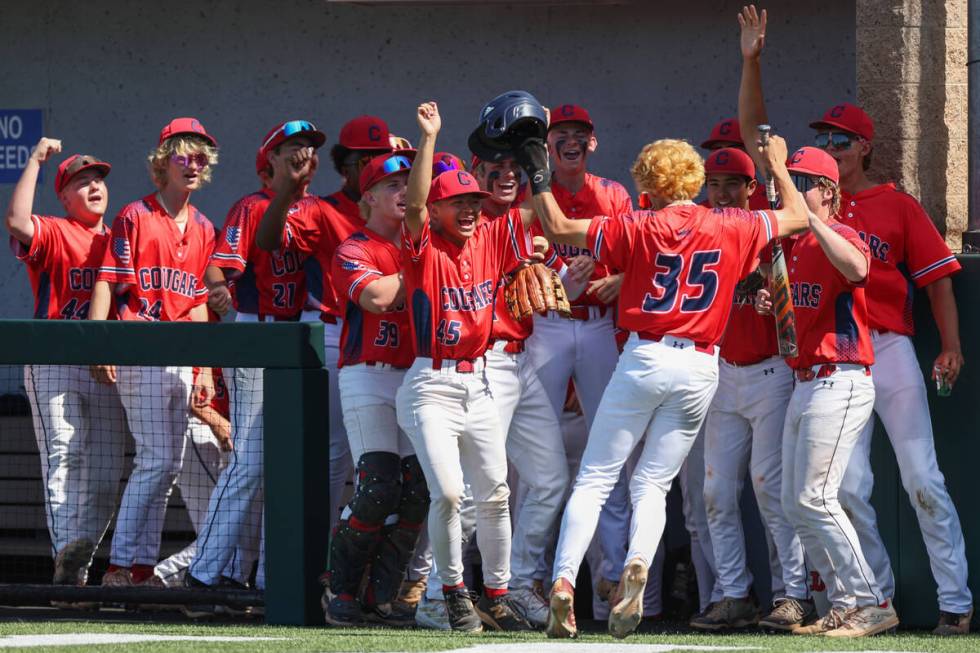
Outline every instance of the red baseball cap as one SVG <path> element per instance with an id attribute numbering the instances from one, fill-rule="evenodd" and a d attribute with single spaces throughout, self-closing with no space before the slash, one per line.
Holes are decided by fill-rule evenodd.
<path id="1" fill-rule="evenodd" d="M 427 200 L 430 203 L 462 195 L 476 195 L 482 198 L 489 197 L 490 193 L 481 190 L 475 178 L 468 172 L 461 170 L 450 170 L 440 174 L 433 180 Z"/>
<path id="2" fill-rule="evenodd" d="M 76 175 L 84 170 L 94 168 L 102 171 L 102 177 L 107 176 L 111 169 L 111 165 L 90 155 L 86 155 L 74 154 L 63 161 L 58 167 L 55 180 L 54 187 L 56 194 L 61 192 L 70 180 Z"/>
<path id="3" fill-rule="evenodd" d="M 708 139 L 701 143 L 700 148 L 712 150 L 716 149 L 723 143 L 743 143 L 740 131 L 740 126 L 737 118 L 728 118 L 716 123 L 712 129 Z"/>
<path id="4" fill-rule="evenodd" d="M 704 165 L 705 174 L 733 174 L 755 179 L 755 166 L 750 156 L 742 150 L 735 148 L 722 148 L 713 151 L 707 158 Z"/>
<path id="5" fill-rule="evenodd" d="M 199 136 L 214 147 L 218 147 L 215 139 L 207 133 L 204 127 L 196 118 L 187 117 L 173 119 L 161 130 L 158 143 L 161 144 L 167 139 L 180 134 L 190 134 Z"/>
<path id="6" fill-rule="evenodd" d="M 270 165 L 266 156 L 266 152 L 260 147 L 257 152 L 255 163 L 256 169 L 257 174 L 261 173 L 267 169 Z"/>
<path id="7" fill-rule="evenodd" d="M 407 172 L 411 170 L 414 153 L 410 154 L 403 152 L 395 152 L 371 158 L 362 170 L 359 177 L 359 190 L 363 193 L 385 178 L 403 172 Z"/>
<path id="8" fill-rule="evenodd" d="M 835 183 L 839 183 L 839 171 L 837 163 L 833 157 L 823 150 L 815 147 L 804 146 L 793 153 L 786 162 L 788 171 L 795 174 L 826 177 Z"/>
<path id="9" fill-rule="evenodd" d="M 290 138 L 297 136 L 305 136 L 312 141 L 314 148 L 320 148 L 326 141 L 326 135 L 318 129 L 312 122 L 304 120 L 290 120 L 277 125 L 267 132 L 260 147 L 260 153 L 264 154 L 277 147 Z"/>
<path id="10" fill-rule="evenodd" d="M 339 145 L 351 150 L 378 150 L 391 151 L 390 134 L 387 124 L 382 119 L 372 116 L 364 115 L 348 121 L 342 128 L 339 137 Z"/>
<path id="11" fill-rule="evenodd" d="M 588 112 L 581 106 L 570 104 L 563 104 L 555 107 L 550 110 L 550 120 L 549 129 L 560 123 L 569 122 L 578 122 L 586 124 L 589 128 L 594 130 L 594 125 Z"/>
<path id="12" fill-rule="evenodd" d="M 849 103 L 843 103 L 832 107 L 826 111 L 820 120 L 810 123 L 810 127 L 816 129 L 831 127 L 836 127 L 850 133 L 855 134 L 866 140 L 871 141 L 874 135 L 874 124 L 868 114 L 858 107 Z"/>

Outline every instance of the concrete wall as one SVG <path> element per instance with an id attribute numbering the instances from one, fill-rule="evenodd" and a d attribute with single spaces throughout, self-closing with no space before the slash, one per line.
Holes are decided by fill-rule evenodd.
<path id="1" fill-rule="evenodd" d="M 968 225 L 968 177 L 967 0 L 857 0 L 856 48 L 858 100 L 876 122 L 876 132 L 872 176 L 881 180 L 895 180 L 900 187 L 919 198 L 954 250 L 960 250 L 961 233 Z"/>
<path id="2" fill-rule="evenodd" d="M 83 3 L 5 1 L 0 30 L 0 108 L 42 108 L 47 135 L 63 138 L 66 150 L 90 152 L 112 162 L 110 214 L 151 189 L 143 160 L 165 122 L 176 115 L 196 115 L 219 140 L 222 159 L 211 184 L 193 200 L 219 226 L 231 202 L 257 186 L 253 170 L 254 152 L 265 130 L 282 119 L 307 116 L 334 138 L 345 119 L 365 112 L 384 116 L 395 133 L 417 140 L 413 110 L 420 99 L 437 98 L 444 116 L 443 147 L 460 152 L 484 100 L 515 86 L 533 91 L 544 103 L 579 102 L 592 112 L 601 142 L 592 167 L 601 174 L 629 183 L 628 167 L 643 144 L 657 137 L 680 136 L 700 142 L 715 121 L 735 113 L 739 64 L 735 2 L 683 3 L 653 1 L 611 6 L 402 6 L 389 8 L 328 4 L 321 1 L 127 3 L 95 0 Z M 773 123 L 798 143 L 810 136 L 805 124 L 829 105 L 855 97 L 854 5 L 842 0 L 771 2 L 773 15 L 765 73 Z M 30 316 L 31 302 L 26 275 L 11 255 L 0 257 L 0 318 Z M 35 206 L 41 212 L 59 212 L 48 175 Z M 338 179 L 326 161 L 313 189 L 327 193 L 338 187 Z M 7 205 L 11 186 L 0 186 L 0 205 Z"/>

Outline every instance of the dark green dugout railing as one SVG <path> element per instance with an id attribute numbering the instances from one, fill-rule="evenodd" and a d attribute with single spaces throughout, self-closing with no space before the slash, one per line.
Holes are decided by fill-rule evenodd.
<path id="1" fill-rule="evenodd" d="M 158 366 L 166 365 L 264 368 L 264 428 L 266 563 L 266 586 L 264 597 L 267 623 L 301 625 L 323 623 L 318 599 L 321 589 L 317 580 L 325 565 L 328 534 L 329 451 L 328 378 L 324 369 L 323 328 L 320 324 L 292 323 L 161 323 L 9 320 L 0 321 L 0 365 L 36 364 L 69 365 L 104 364 Z"/>

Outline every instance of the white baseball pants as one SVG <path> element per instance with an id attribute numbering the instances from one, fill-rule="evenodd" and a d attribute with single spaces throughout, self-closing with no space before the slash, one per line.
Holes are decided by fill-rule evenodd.
<path id="1" fill-rule="evenodd" d="M 455 372 L 455 361 L 443 361 L 441 369 L 432 369 L 433 359 L 419 357 L 409 370 L 396 396 L 398 423 L 410 438 L 425 474 L 431 497 L 428 525 L 430 541 L 439 575 L 444 585 L 454 586 L 463 582 L 463 573 L 459 508 L 464 491 L 464 473 L 471 486 L 476 507 L 476 520 L 483 565 L 484 584 L 491 588 L 506 588 L 510 578 L 510 553 L 511 543 L 505 438 L 488 384 L 482 359 L 476 362 L 472 373 Z"/>
<path id="2" fill-rule="evenodd" d="M 600 405 L 572 492 L 564 513 L 553 578 L 565 578 L 574 585 L 578 570 L 597 525 L 600 511 L 633 449 L 645 437 L 643 448 L 630 482 L 630 492 L 633 508 L 627 560 L 638 559 L 649 567 L 662 536 L 665 523 L 665 497 L 696 437 L 717 384 L 717 355 L 697 351 L 691 341 L 668 336 L 659 342 L 642 341 L 633 333 L 628 341 Z"/>
<path id="3" fill-rule="evenodd" d="M 493 401 L 498 411 L 502 429 L 506 436 L 507 456 L 527 490 L 515 518 L 511 558 L 511 587 L 531 589 L 534 579 L 544 580 L 548 575 L 544 560 L 545 551 L 552 543 L 569 480 L 562 432 L 548 397 L 524 354 L 513 354 L 491 350 L 486 353 L 486 375 Z"/>
<path id="4" fill-rule="evenodd" d="M 967 613 L 974 603 L 968 584 L 968 568 L 961 525 L 938 464 L 925 384 L 910 337 L 893 333 L 874 333 L 875 363 L 872 368 L 875 390 L 874 409 L 885 428 L 895 453 L 903 485 L 915 510 L 937 585 L 940 610 L 956 613 Z M 885 596 L 894 597 L 895 582 L 888 555 L 877 528 L 875 512 L 870 503 L 874 477 L 870 465 L 870 450 L 875 421 L 870 418 L 861 435 L 845 474 L 840 494 L 840 501 L 848 511 L 866 557 Z"/>
<path id="5" fill-rule="evenodd" d="M 750 477 L 762 520 L 772 541 L 777 556 L 770 556 L 774 595 L 803 599 L 809 597 L 802 544 L 783 512 L 780 499 L 782 471 L 782 437 L 786 411 L 793 389 L 793 372 L 780 357 L 775 356 L 753 365 L 735 366 L 722 360 L 719 364 L 719 387 L 706 418 L 704 498 L 718 576 L 725 598 L 744 598 L 748 596 L 753 581 L 746 562 L 745 541 L 739 504 L 746 473 Z"/>
<path id="6" fill-rule="evenodd" d="M 31 407 L 34 431 L 38 447 L 45 493 L 45 509 L 53 557 L 66 545 L 76 540 L 88 539 L 97 547 L 105 533 L 116 507 L 119 483 L 124 465 L 125 417 L 116 387 L 97 383 L 92 377 L 87 366 L 26 365 L 24 369 L 24 383 Z"/>
<path id="7" fill-rule="evenodd" d="M 686 529 L 689 535 L 691 558 L 695 571 L 699 595 L 700 610 L 704 611 L 710 603 L 720 601 L 723 597 L 722 587 L 717 576 L 714 553 L 704 498 L 705 476 L 705 448 L 704 425 L 703 422 L 678 476 L 683 499 L 682 506 Z"/>
<path id="8" fill-rule="evenodd" d="M 796 384 L 787 410 L 783 435 L 783 468 L 781 502 L 786 516 L 795 529 L 813 563 L 829 587 L 828 594 L 836 607 L 847 608 L 881 604 L 884 600 L 873 573 L 864 556 L 856 532 L 838 500 L 838 490 L 853 449 L 871 413 L 875 394 L 873 380 L 860 365 L 840 364 L 837 371 L 830 376 Z M 837 588 L 829 588 L 832 582 L 840 583 Z"/>
<path id="9" fill-rule="evenodd" d="M 110 563 L 127 568 L 134 564 L 153 565 L 157 563 L 168 498 L 181 468 L 189 413 L 189 403 L 192 375 L 192 367 L 119 366 L 117 370 L 117 386 L 135 444 L 134 466 L 122 497 L 112 542 Z"/>
<path id="10" fill-rule="evenodd" d="M 406 372 L 383 364 L 371 366 L 361 364 L 340 368 L 338 376 L 339 393 L 342 407 L 342 415 L 352 457 L 356 463 L 365 452 L 385 452 L 397 454 L 402 458 L 414 455 L 414 449 L 406 434 L 399 427 L 397 422 L 395 398 Z"/>

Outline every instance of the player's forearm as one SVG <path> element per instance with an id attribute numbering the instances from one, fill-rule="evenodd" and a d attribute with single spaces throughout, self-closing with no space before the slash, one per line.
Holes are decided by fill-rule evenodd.
<path id="1" fill-rule="evenodd" d="M 40 165 L 34 157 L 29 157 L 23 172 L 13 190 L 6 214 L 6 226 L 11 235 L 26 246 L 31 244 L 34 233 L 34 226 L 31 216 L 33 209 L 33 201 L 40 169 Z"/>
<path id="2" fill-rule="evenodd" d="M 291 195 L 287 193 L 279 193 L 273 197 L 261 219 L 256 232 L 256 244 L 265 251 L 275 251 L 281 247 L 283 234 L 286 222 L 288 209 L 291 203 L 290 199 Z"/>
<path id="3" fill-rule="evenodd" d="M 210 290 L 216 287 L 226 285 L 226 279 L 222 269 L 213 265 L 208 265 L 205 270 L 204 281 L 206 287 Z"/>
<path id="4" fill-rule="evenodd" d="M 764 103 L 762 89 L 760 63 L 758 58 L 743 59 L 742 71 L 739 90 L 738 103 L 738 114 L 740 130 L 746 150 L 750 155 L 758 170 L 766 170 L 766 161 L 758 152 L 757 142 L 759 138 L 757 129 L 758 125 L 769 123 Z"/>
<path id="5" fill-rule="evenodd" d="M 403 281 L 399 272 L 391 275 L 384 276 L 373 281 L 364 289 L 359 298 L 359 305 L 364 309 L 375 314 L 379 314 L 389 311 L 403 300 Z"/>
<path id="6" fill-rule="evenodd" d="M 115 284 L 105 281 L 96 281 L 92 293 L 88 315 L 88 320 L 104 320 L 108 319 L 111 303 L 111 299 Z"/>
<path id="7" fill-rule="evenodd" d="M 534 211 L 548 240 L 578 247 L 582 249 L 587 249 L 587 233 L 591 220 L 571 220 L 567 218 L 557 203 L 550 190 L 533 195 L 532 200 Z"/>
<path id="8" fill-rule="evenodd" d="M 406 203 L 405 224 L 413 238 L 417 238 L 421 233 L 427 214 L 426 204 L 432 180 L 432 164 L 434 153 L 436 137 L 423 131 L 420 137 L 419 147 L 409 175 L 406 197 Z"/>
<path id="9" fill-rule="evenodd" d="M 853 283 L 859 283 L 867 277 L 869 266 L 868 260 L 858 248 L 819 219 L 814 216 L 811 220 L 810 228 L 831 264 L 849 281 Z"/>
<path id="10" fill-rule="evenodd" d="M 929 298 L 932 312 L 941 340 L 942 351 L 961 351 L 961 346 L 958 321 L 958 310 L 952 288 L 952 282 L 949 277 L 945 277 L 926 286 L 926 291 Z"/>

